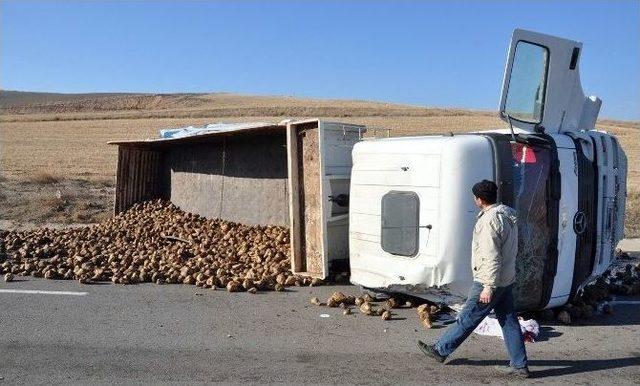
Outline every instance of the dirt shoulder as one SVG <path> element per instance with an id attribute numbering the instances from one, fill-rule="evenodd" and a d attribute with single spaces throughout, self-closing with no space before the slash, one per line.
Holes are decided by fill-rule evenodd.
<path id="1" fill-rule="evenodd" d="M 114 194 L 115 189 L 111 181 L 91 181 L 79 179 L 59 179 L 52 176 L 41 175 L 37 178 L 25 179 L 0 179 L 0 228 L 7 229 L 26 228 L 48 226 L 67 226 L 71 224 L 85 224 L 99 222 L 111 216 L 113 208 Z"/>

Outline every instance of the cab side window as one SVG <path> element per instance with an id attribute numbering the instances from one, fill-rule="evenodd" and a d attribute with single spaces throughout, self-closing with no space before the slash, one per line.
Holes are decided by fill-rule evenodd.
<path id="1" fill-rule="evenodd" d="M 405 191 L 391 191 L 382 196 L 381 209 L 381 246 L 384 251 L 391 254 L 403 256 L 414 256 L 418 253 L 419 245 L 419 197 L 415 192 Z"/>

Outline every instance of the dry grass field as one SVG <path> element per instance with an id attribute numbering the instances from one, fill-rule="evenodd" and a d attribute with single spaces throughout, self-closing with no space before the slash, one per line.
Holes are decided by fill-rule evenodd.
<path id="1" fill-rule="evenodd" d="M 109 215 L 111 209 L 116 160 L 116 148 L 105 143 L 110 140 L 151 138 L 157 137 L 159 129 L 216 122 L 254 121 L 275 122 L 288 118 L 318 117 L 345 122 L 365 124 L 369 127 L 381 129 L 377 135 L 385 135 L 388 128 L 392 136 L 474 131 L 506 126 L 494 113 L 452 109 L 430 108 L 362 101 L 300 99 L 288 97 L 267 97 L 224 94 L 92 94 L 76 95 L 4 92 L 0 96 L 0 215 L 1 220 L 41 222 L 53 221 L 90 222 Z M 629 191 L 626 230 L 627 236 L 640 237 L 640 122 L 600 121 L 597 127 L 617 135 L 629 159 L 628 187 Z"/>

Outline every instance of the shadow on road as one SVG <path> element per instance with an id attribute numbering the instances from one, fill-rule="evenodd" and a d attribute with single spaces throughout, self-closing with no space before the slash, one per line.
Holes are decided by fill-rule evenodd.
<path id="1" fill-rule="evenodd" d="M 551 368 L 535 371 L 531 371 L 531 378 L 542 378 L 606 370 L 635 366 L 640 366 L 640 352 L 633 352 L 631 357 L 606 359 L 582 360 L 533 360 L 529 361 L 529 366 L 534 367 L 538 366 L 543 367 L 553 367 Z M 491 360 L 472 360 L 464 358 L 458 358 L 449 362 L 447 365 L 491 366 L 500 365 L 504 365 L 505 361 Z"/>
<path id="2" fill-rule="evenodd" d="M 538 337 L 537 337 L 535 341 L 538 342 L 542 342 L 550 340 L 550 339 L 558 337 L 562 335 L 562 333 L 556 330 L 552 327 L 546 326 L 541 326 L 540 329 L 540 333 Z"/>

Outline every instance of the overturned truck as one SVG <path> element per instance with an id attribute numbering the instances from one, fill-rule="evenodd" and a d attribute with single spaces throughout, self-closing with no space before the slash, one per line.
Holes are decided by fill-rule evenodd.
<path id="1" fill-rule="evenodd" d="M 583 96 L 578 69 L 581 43 L 521 30 L 515 30 L 511 43 L 504 77 L 500 113 L 511 129 L 455 135 L 383 139 L 359 142 L 354 148 L 350 195 L 350 262 L 352 282 L 378 291 L 408 293 L 447 303 L 462 301 L 471 283 L 470 245 L 477 210 L 471 198 L 471 185 L 483 179 L 494 180 L 498 186 L 498 201 L 515 208 L 518 214 L 519 234 L 515 300 L 517 309 L 528 310 L 559 306 L 573 298 L 590 280 L 604 272 L 614 259 L 614 250 L 623 233 L 626 193 L 626 156 L 615 137 L 594 129 L 601 102 L 598 98 Z"/>
<path id="2" fill-rule="evenodd" d="M 594 129 L 601 103 L 597 97 L 584 97 L 578 72 L 582 43 L 517 29 L 513 34 L 504 75 L 500 113 L 508 128 L 460 135 L 441 135 L 395 138 L 363 138 L 366 127 L 315 119 L 272 123 L 213 125 L 187 130 L 187 134 L 151 140 L 113 142 L 119 150 L 115 210 L 120 213 L 140 201 L 158 198 L 170 200 L 182 209 L 205 216 L 250 224 L 289 226 L 291 237 L 291 269 L 294 273 L 323 279 L 349 268 L 351 283 L 379 292 L 409 294 L 452 305 L 463 300 L 472 281 L 470 244 L 477 210 L 472 201 L 471 186 L 484 178 L 497 182 L 499 201 L 518 210 L 519 236 L 515 298 L 518 310 L 532 310 L 559 306 L 570 300 L 593 278 L 603 273 L 613 260 L 615 247 L 623 236 L 627 167 L 625 154 L 614 136 Z"/>

